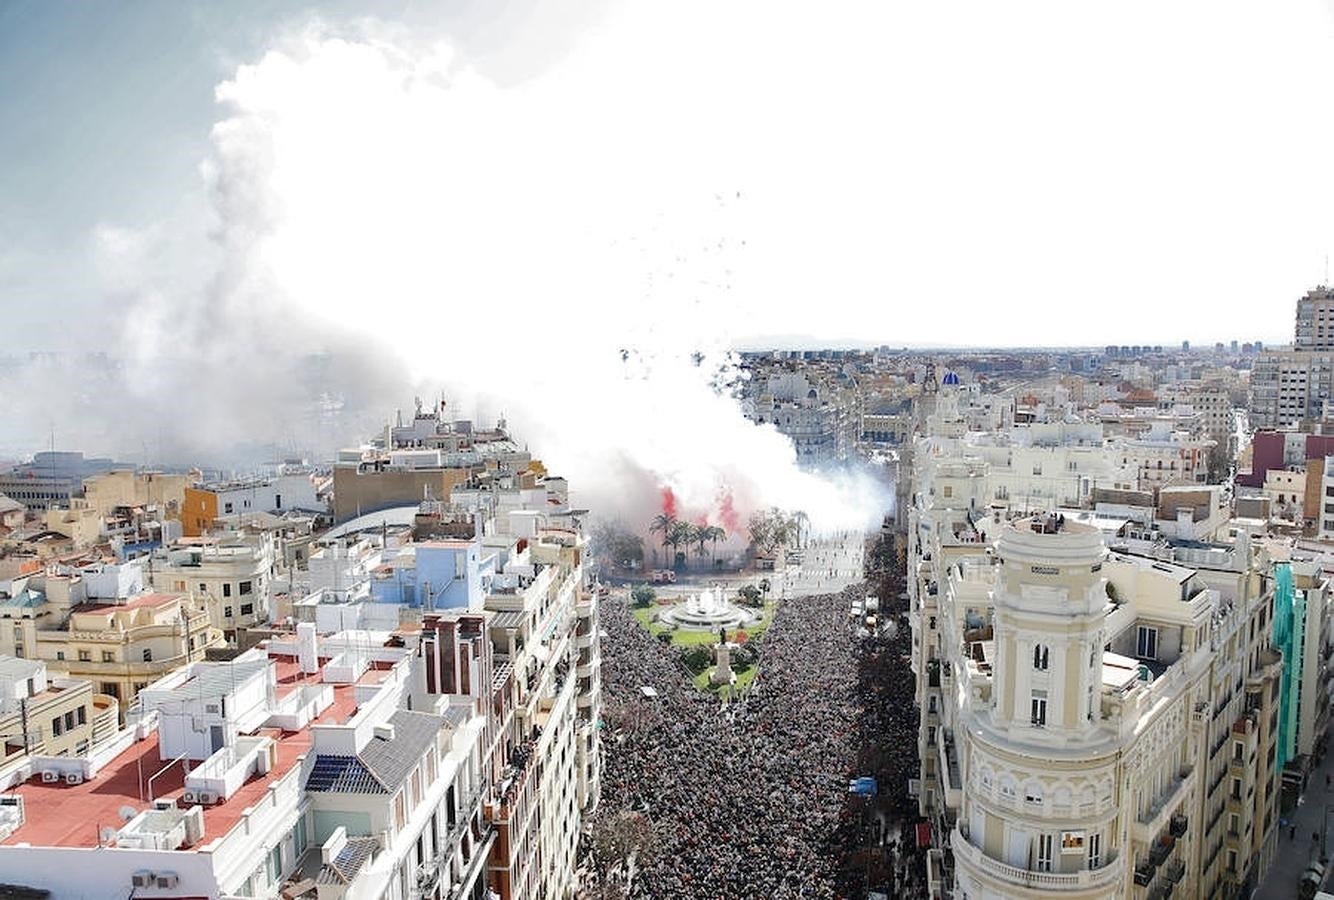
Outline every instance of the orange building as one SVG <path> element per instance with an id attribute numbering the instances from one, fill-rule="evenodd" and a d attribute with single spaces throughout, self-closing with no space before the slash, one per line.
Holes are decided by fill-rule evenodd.
<path id="1" fill-rule="evenodd" d="M 187 487 L 184 491 L 184 498 L 180 516 L 184 536 L 191 537 L 201 536 L 209 530 L 218 515 L 218 496 L 212 491 L 199 488 Z"/>

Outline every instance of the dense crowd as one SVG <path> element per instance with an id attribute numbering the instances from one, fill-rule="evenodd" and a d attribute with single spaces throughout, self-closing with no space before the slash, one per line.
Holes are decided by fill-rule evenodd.
<path id="1" fill-rule="evenodd" d="M 857 583 L 839 592 L 782 600 L 761 643 L 759 678 L 742 700 L 725 704 L 693 687 L 676 662 L 674 654 L 635 622 L 623 598 L 611 598 L 602 605 L 606 752 L 596 829 L 630 809 L 652 822 L 651 841 L 637 857 L 629 896 L 665 900 L 692 898 L 832 898 L 865 896 L 868 886 L 904 897 L 925 896 L 923 858 L 918 850 L 899 849 L 911 839 L 917 809 L 906 788 L 916 769 L 916 722 L 906 623 L 869 636 L 849 614 L 852 602 L 864 598 L 868 587 Z M 594 880 L 625 880 L 618 860 L 585 858 Z M 874 798 L 849 793 L 849 779 L 866 775 L 877 777 L 880 789 Z M 643 687 L 651 687 L 658 696 L 645 697 Z"/>

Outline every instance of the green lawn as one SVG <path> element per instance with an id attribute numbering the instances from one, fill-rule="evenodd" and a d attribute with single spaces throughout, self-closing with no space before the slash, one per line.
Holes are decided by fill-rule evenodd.
<path id="1" fill-rule="evenodd" d="M 709 679 L 714 667 L 711 667 L 693 679 L 694 686 L 699 690 L 717 694 L 721 696 L 727 690 L 732 690 L 739 693 L 744 691 L 754 680 L 758 672 L 758 666 L 754 666 L 737 675 L 735 684 L 729 688 L 725 686 L 713 686 Z"/>
<path id="2" fill-rule="evenodd" d="M 672 645 L 679 647 L 688 647 L 713 644 L 717 638 L 717 632 L 677 629 L 672 632 Z M 655 636 L 671 629 L 652 620 L 653 615 L 662 607 L 656 604 L 648 608 L 631 610 L 635 620 Z M 762 610 L 760 620 L 753 625 L 742 630 L 746 632 L 748 641 L 760 640 L 772 622 L 774 611 L 774 602 L 768 602 Z M 719 694 L 724 688 L 716 688 L 709 683 L 710 668 L 694 678 L 693 682 L 699 690 Z M 733 689 L 739 691 L 744 690 L 754 679 L 758 671 L 757 665 L 737 675 L 737 681 Z"/>
<path id="3" fill-rule="evenodd" d="M 686 647 L 704 644 L 710 645 L 716 641 L 718 633 L 710 631 L 699 631 L 676 629 L 672 635 L 672 645 Z M 635 608 L 631 610 L 635 619 L 655 636 L 670 629 L 652 620 L 652 616 L 662 607 L 656 604 L 648 608 Z M 754 625 L 744 628 L 749 640 L 756 640 L 760 638 L 772 622 L 774 610 L 774 603 L 766 603 L 760 614 L 762 618 Z"/>

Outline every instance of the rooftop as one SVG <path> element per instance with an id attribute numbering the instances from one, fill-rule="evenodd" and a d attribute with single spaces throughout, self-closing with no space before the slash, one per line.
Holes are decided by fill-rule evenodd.
<path id="1" fill-rule="evenodd" d="M 84 613 L 111 612 L 121 609 L 135 609 L 147 607 L 159 607 L 182 599 L 183 594 L 146 592 L 141 594 L 115 602 L 92 601 L 74 607 L 74 611 Z"/>
<path id="2" fill-rule="evenodd" d="M 126 821 L 121 812 L 130 806 L 136 813 L 150 806 L 152 799 L 173 798 L 179 802 L 184 789 L 186 763 L 162 761 L 159 757 L 159 737 L 156 728 L 147 738 L 135 742 L 109 762 L 97 775 L 77 785 L 43 783 L 35 778 L 6 793 L 23 796 L 28 820 L 2 843 L 87 848 L 99 846 L 99 829 L 104 826 L 119 827 Z M 310 726 L 294 733 L 261 726 L 254 735 L 273 738 L 277 746 L 277 765 L 266 775 L 254 775 L 223 803 L 204 807 L 204 843 L 222 837 L 241 820 L 243 812 L 263 800 L 271 784 L 289 773 L 312 746 Z M 279 700 L 305 685 L 324 685 L 321 672 L 302 674 L 294 658 L 270 657 L 275 665 Z M 310 725 L 345 723 L 357 710 L 354 684 L 331 684 L 334 692 L 333 704 Z M 360 681 L 375 684 L 383 675 L 372 669 Z"/>

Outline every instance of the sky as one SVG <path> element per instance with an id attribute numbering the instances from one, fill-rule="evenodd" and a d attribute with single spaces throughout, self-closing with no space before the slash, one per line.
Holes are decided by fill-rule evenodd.
<path id="1" fill-rule="evenodd" d="M 712 275 L 729 280 L 728 312 L 711 311 L 734 341 L 762 344 L 770 335 L 898 344 L 1086 344 L 1287 337 L 1292 301 L 1322 276 L 1332 244 L 1331 80 L 1323 67 L 1334 47 L 1334 21 L 1328 4 L 976 2 L 846 4 L 718 3 L 263 3 L 148 2 L 128 5 L 17 2 L 0 5 L 0 302 L 35 347 L 83 346 L 123 324 L 122 284 L 107 268 L 106 235 L 158 230 L 187 245 L 209 240 L 211 127 L 229 114 L 216 89 L 317 21 L 343 35 L 372 19 L 378 36 L 421 53 L 447 45 L 454 73 L 467 72 L 496 96 L 454 110 L 453 137 L 477 181 L 506 180 L 514 168 L 560 177 L 550 162 L 556 153 L 588 209 L 566 209 L 563 224 L 605 242 L 636 242 L 653 264 L 730 240 Z M 496 147 L 499 131 L 533 140 L 522 147 Z M 156 264 L 191 271 L 191 250 Z M 459 84 L 459 99 L 483 96 L 478 84 Z M 524 197 L 508 197 L 514 217 L 524 217 Z M 459 221 L 492 211 L 463 208 Z M 466 201 L 487 206 L 484 190 Z"/>
<path id="2" fill-rule="evenodd" d="M 106 371 L 36 366 L 0 393 L 0 449 L 60 427 L 62 440 L 153 462 L 249 439 L 309 445 L 333 406 L 343 411 L 335 442 L 374 426 L 414 394 L 485 421 L 503 415 L 576 482 L 609 484 L 612 505 L 653 506 L 664 485 L 701 516 L 729 505 L 804 508 L 831 524 L 873 520 L 884 499 L 863 481 L 808 479 L 777 432 L 748 425 L 723 385 L 740 379 L 730 349 L 770 343 L 1015 346 L 1284 340 L 1297 296 L 1323 277 L 1334 237 L 1331 103 L 1334 12 L 1319 0 L 1078 3 L 1055 0 L 899 2 L 460 2 L 244 3 L 149 2 L 118 7 L 54 2 L 0 3 L 0 305 L 20 337 L 0 354 L 46 349 L 105 351 L 120 362 Z"/>

